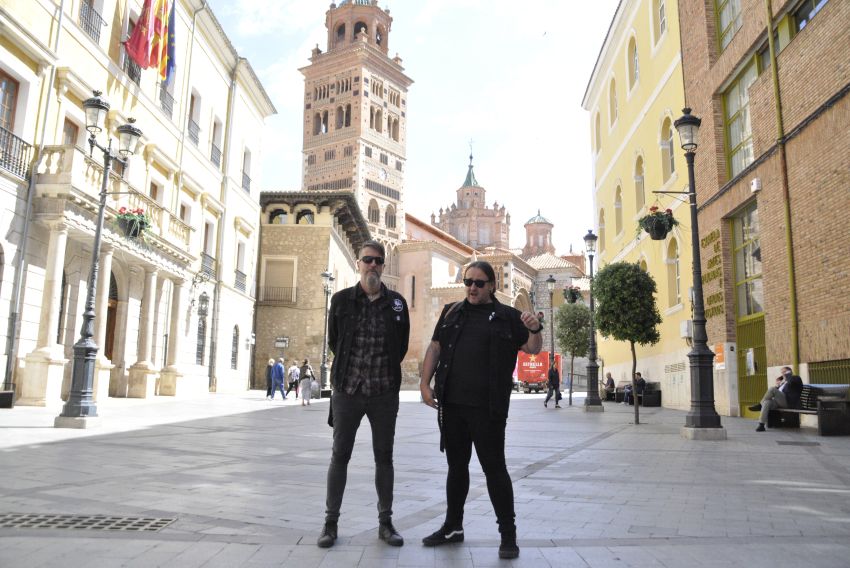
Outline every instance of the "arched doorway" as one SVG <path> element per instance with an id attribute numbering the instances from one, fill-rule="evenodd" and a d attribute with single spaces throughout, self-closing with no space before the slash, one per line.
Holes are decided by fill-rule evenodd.
<path id="1" fill-rule="evenodd" d="M 115 329 L 117 317 L 118 295 L 118 288 L 116 279 L 114 273 L 111 273 L 107 309 L 107 315 L 105 344 L 103 347 L 103 355 L 112 362 L 113 356 L 113 349 L 115 337 Z"/>

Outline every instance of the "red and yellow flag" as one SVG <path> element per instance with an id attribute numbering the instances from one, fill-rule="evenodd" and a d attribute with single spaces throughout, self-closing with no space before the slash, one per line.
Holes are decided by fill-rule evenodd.
<path id="1" fill-rule="evenodd" d="M 128 55 L 138 64 L 140 68 L 160 67 L 160 62 L 167 60 L 167 50 L 169 15 L 169 0 L 145 0 L 141 14 L 131 35 L 125 46 Z"/>

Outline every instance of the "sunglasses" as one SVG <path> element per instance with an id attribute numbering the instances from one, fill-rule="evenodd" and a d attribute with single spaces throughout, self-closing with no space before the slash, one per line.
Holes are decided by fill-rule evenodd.
<path id="1" fill-rule="evenodd" d="M 489 280 L 485 280 L 475 279 L 463 278 L 463 282 L 466 287 L 470 287 L 474 284 L 479 289 L 484 287 Z"/>
<path id="2" fill-rule="evenodd" d="M 364 256 L 359 260 L 366 264 L 372 264 L 373 262 L 379 266 L 384 264 L 385 260 L 382 256 Z"/>

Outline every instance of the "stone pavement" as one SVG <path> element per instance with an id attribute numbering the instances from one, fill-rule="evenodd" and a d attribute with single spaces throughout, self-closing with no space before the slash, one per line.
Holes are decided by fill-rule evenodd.
<path id="1" fill-rule="evenodd" d="M 520 559 L 502 562 L 497 558 L 498 534 L 480 468 L 473 458 L 463 545 L 424 549 L 419 540 L 440 526 L 444 510 L 445 461 L 438 448 L 435 412 L 418 402 L 418 393 L 404 393 L 397 428 L 394 521 L 407 543 L 394 549 L 377 540 L 376 502 L 368 424 L 363 425 L 350 467 L 337 545 L 327 551 L 314 546 L 323 520 L 324 483 L 330 448 L 326 400 L 303 409 L 295 400 L 267 402 L 260 391 L 235 395 L 214 395 L 194 400 L 109 400 L 99 408 L 103 425 L 97 430 L 58 430 L 51 427 L 59 407 L 0 409 L 0 567 L 84 566 L 359 567 L 388 566 L 568 566 L 711 567 L 850 566 L 850 438 L 821 438 L 811 431 L 771 431 L 758 435 L 752 421 L 724 417 L 729 439 L 722 442 L 687 441 L 679 436 L 684 412 L 654 408 L 641 409 L 642 425 L 632 425 L 632 408 L 608 403 L 603 414 L 584 414 L 580 406 L 544 409 L 539 395 L 514 394 L 508 430 L 508 463 L 515 489 Z M 22 517 L 10 514 L 66 514 L 66 522 L 52 528 L 13 528 Z M 158 530 L 129 530 L 137 518 L 162 519 L 170 524 Z M 93 515 L 103 515 L 100 528 L 62 528 Z"/>

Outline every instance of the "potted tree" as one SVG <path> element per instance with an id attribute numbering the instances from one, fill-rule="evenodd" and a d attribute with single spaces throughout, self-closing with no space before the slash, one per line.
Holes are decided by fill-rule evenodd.
<path id="1" fill-rule="evenodd" d="M 118 225 L 127 237 L 132 238 L 138 238 L 143 232 L 149 228 L 150 224 L 150 220 L 145 213 L 144 209 L 140 208 L 133 209 L 129 209 L 125 207 L 121 207 L 118 212 L 116 219 Z"/>
<path id="2" fill-rule="evenodd" d="M 638 223 L 639 229 L 647 232 L 652 240 L 664 240 L 669 232 L 680 223 L 673 216 L 671 209 L 660 210 L 659 206 L 651 206 L 648 214 L 639 219 Z"/>
<path id="3" fill-rule="evenodd" d="M 581 292 L 578 286 L 568 286 L 564 288 L 563 292 L 565 300 L 570 304 L 574 304 L 581 299 Z"/>

